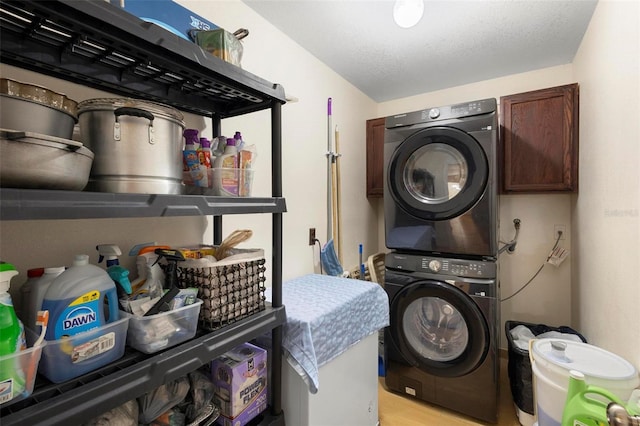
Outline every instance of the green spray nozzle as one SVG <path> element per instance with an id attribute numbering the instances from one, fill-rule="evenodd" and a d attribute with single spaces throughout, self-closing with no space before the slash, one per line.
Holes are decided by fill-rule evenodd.
<path id="1" fill-rule="evenodd" d="M 102 260 L 106 259 L 106 264 L 107 268 L 114 265 L 119 265 L 118 255 L 119 257 L 122 253 L 121 250 L 117 245 L 113 244 L 102 244 L 96 246 L 96 250 L 98 251 L 99 255 L 98 263 L 102 263 Z"/>
<path id="2" fill-rule="evenodd" d="M 107 268 L 107 272 L 111 279 L 118 284 L 121 289 L 128 294 L 132 294 L 132 289 L 131 284 L 128 277 L 129 271 L 123 267 L 119 265 L 113 265 Z"/>

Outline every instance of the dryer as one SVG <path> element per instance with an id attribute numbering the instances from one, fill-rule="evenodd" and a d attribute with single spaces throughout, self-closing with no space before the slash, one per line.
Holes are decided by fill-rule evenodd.
<path id="1" fill-rule="evenodd" d="M 471 258 L 498 258 L 498 210 L 496 153 L 498 140 L 498 125 L 495 99 L 485 99 L 472 102 L 423 110 L 387 117 L 385 121 L 384 156 L 384 189 L 385 243 L 390 250 L 428 252 Z"/>
<path id="2" fill-rule="evenodd" d="M 497 422 L 499 381 L 498 339 L 499 309 L 499 288 L 497 278 L 497 265 L 495 261 L 445 258 L 426 255 L 392 253 L 386 254 L 385 287 L 390 303 L 390 323 L 384 334 L 385 387 L 389 390 L 442 406 L 488 422 Z"/>

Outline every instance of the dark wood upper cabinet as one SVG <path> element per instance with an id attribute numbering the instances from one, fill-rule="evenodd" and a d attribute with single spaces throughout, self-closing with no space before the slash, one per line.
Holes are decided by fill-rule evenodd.
<path id="1" fill-rule="evenodd" d="M 506 193 L 531 192 L 578 192 L 578 151 L 579 87 L 577 83 L 562 86 L 506 96 L 500 98 L 500 114 L 502 149 L 502 167 L 501 172 L 502 190 Z"/>
<path id="2" fill-rule="evenodd" d="M 366 126 L 366 189 L 368 198 L 379 198 L 383 197 L 383 188 L 384 182 L 383 167 L 384 157 L 383 159 L 384 142 L 385 118 L 367 119 Z"/>

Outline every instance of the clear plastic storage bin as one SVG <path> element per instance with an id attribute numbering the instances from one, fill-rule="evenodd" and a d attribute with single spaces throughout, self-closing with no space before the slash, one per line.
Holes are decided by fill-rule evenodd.
<path id="1" fill-rule="evenodd" d="M 195 303 L 170 311 L 148 316 L 135 316 L 121 311 L 121 315 L 129 317 L 129 328 L 127 338 L 127 344 L 132 347 L 142 352 L 149 354 L 178 344 L 194 337 L 197 330 L 198 320 L 201 306 L 203 301 L 199 299 Z"/>
<path id="2" fill-rule="evenodd" d="M 31 346 L 37 340 L 38 336 L 30 330 L 24 329 L 28 344 L 32 347 L 15 354 L 0 357 L 0 369 L 2 369 L 2 377 L 3 381 L 0 384 L 0 405 L 17 402 L 30 396 L 33 391 L 36 375 L 41 357 L 43 347 L 48 343 L 44 341 L 38 346 Z M 10 369 L 18 372 L 12 376 L 18 376 L 18 383 L 9 383 L 5 380 L 9 374 Z"/>
<path id="3" fill-rule="evenodd" d="M 125 317 L 98 328 L 71 336 L 65 339 L 48 341 L 43 351 L 39 371 L 52 382 L 59 383 L 69 380 L 94 370 L 121 358 L 124 354 L 129 318 Z"/>

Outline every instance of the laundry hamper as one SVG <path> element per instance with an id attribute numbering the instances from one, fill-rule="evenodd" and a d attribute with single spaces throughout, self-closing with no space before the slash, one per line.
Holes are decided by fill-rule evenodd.
<path id="1" fill-rule="evenodd" d="M 180 287 L 198 287 L 198 298 L 203 301 L 199 316 L 199 323 L 201 328 L 212 331 L 257 313 L 266 309 L 265 298 L 265 258 L 263 249 L 242 249 L 232 248 L 229 256 L 219 261 L 210 261 L 206 259 L 190 259 L 178 263 L 178 278 Z"/>
<path id="2" fill-rule="evenodd" d="M 577 335 L 585 344 L 587 339 L 575 330 L 567 326 L 553 327 L 542 324 L 535 324 L 523 322 L 511 321 L 506 321 L 505 326 L 505 330 L 508 343 L 508 374 L 513 400 L 519 411 L 526 413 L 534 416 L 533 379 L 532 369 L 529 355 L 529 351 L 518 348 L 515 344 L 510 332 L 514 328 L 519 325 L 523 325 L 530 329 L 534 336 L 551 331 Z M 520 419 L 523 414 L 519 412 L 518 416 Z"/>

